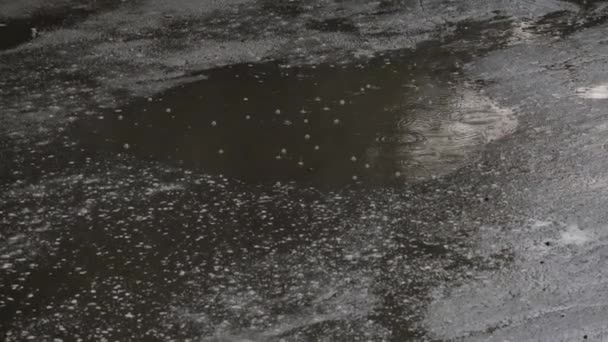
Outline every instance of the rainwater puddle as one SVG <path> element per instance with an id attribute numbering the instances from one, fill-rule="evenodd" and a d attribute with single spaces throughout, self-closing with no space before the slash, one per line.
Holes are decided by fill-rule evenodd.
<path id="1" fill-rule="evenodd" d="M 141 100 L 117 113 L 77 123 L 73 132 L 86 148 L 132 153 L 143 158 L 159 159 L 250 182 L 295 181 L 320 185 L 341 185 L 352 182 L 379 184 L 396 184 L 438 176 L 462 166 L 482 145 L 511 131 L 516 123 L 510 111 L 499 107 L 461 79 L 460 67 L 469 57 L 464 53 L 451 52 L 433 42 L 415 52 L 402 51 L 378 57 L 358 64 L 291 67 L 276 62 L 230 66 L 210 71 L 206 80 L 173 89 L 158 98 Z"/>

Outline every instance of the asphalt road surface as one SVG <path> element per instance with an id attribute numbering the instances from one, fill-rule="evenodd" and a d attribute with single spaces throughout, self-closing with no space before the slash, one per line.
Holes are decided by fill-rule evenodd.
<path id="1" fill-rule="evenodd" d="M 242 0 L 0 1 L 0 335 L 10 341 L 608 341 L 608 19 L 608 1 L 315 0 Z"/>

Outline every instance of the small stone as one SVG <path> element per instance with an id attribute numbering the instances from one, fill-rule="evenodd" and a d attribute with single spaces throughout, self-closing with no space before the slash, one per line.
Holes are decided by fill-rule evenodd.
<path id="1" fill-rule="evenodd" d="M 127 143 L 126 142 L 123 146 L 123 148 L 127 150 L 130 149 L 130 145 Z"/>

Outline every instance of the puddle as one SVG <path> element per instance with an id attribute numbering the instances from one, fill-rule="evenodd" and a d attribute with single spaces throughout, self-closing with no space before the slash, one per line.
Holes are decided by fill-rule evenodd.
<path id="1" fill-rule="evenodd" d="M 509 111 L 498 107 L 461 79 L 460 68 L 469 58 L 466 52 L 447 51 L 437 43 L 430 43 L 414 52 L 402 50 L 356 64 L 292 67 L 276 62 L 230 66 L 210 71 L 206 80 L 172 90 L 155 99 L 143 99 L 111 115 L 78 122 L 72 129 L 72 133 L 85 149 L 132 153 L 143 158 L 168 161 L 249 182 L 295 181 L 325 186 L 342 185 L 353 182 L 377 184 L 398 184 L 444 174 L 462 165 L 484 144 L 511 131 L 516 123 Z"/>

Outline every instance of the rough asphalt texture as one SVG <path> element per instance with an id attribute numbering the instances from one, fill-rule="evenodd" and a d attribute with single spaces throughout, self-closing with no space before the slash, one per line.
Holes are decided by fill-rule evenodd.
<path id="1" fill-rule="evenodd" d="M 45 2 L 0 0 L 0 22 L 7 27 L 26 22 L 25 28 L 38 27 L 38 37 L 0 52 L 0 331 L 7 341 L 35 340 L 202 341 L 403 341 L 414 340 L 511 341 L 603 341 L 608 339 L 607 232 L 607 119 L 608 83 L 607 4 L 601 1 L 264 1 L 260 0 L 202 1 Z M 205 79 L 219 66 L 277 60 L 295 67 L 357 63 L 402 50 L 424 52 L 430 41 L 457 55 L 467 53 L 455 65 L 454 87 L 472 92 L 497 108 L 509 108 L 517 118 L 517 128 L 490 140 L 455 170 L 395 186 L 377 187 L 358 183 L 326 191 L 292 182 L 253 184 L 161 161 L 141 158 L 126 151 L 85 150 L 70 133 L 75 122 L 90 122 L 113 114 L 130 115 L 122 108 L 142 97 L 162 102 L 163 90 Z"/>

